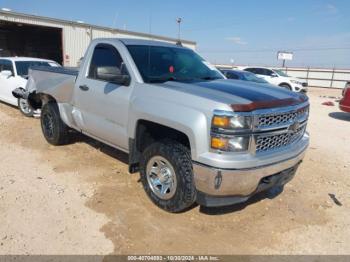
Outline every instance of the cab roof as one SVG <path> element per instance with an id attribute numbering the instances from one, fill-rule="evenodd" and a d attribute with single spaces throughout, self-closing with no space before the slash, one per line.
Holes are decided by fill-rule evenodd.
<path id="1" fill-rule="evenodd" d="M 123 43 L 123 44 L 127 46 L 130 45 L 136 45 L 155 46 L 173 47 L 182 48 L 187 48 L 183 46 L 182 46 L 172 43 L 161 41 L 151 40 L 126 38 L 97 38 L 99 39 L 94 39 L 94 41 L 101 41 L 105 40 L 110 41 L 119 41 Z"/>

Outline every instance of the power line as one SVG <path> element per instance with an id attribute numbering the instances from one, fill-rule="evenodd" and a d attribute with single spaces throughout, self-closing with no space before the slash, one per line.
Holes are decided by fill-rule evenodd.
<path id="1" fill-rule="evenodd" d="M 276 52 L 281 50 L 285 50 L 287 48 L 277 48 L 275 49 L 268 49 L 244 50 L 197 50 L 201 53 L 253 53 L 272 52 Z M 318 51 L 337 50 L 350 50 L 350 47 L 326 47 L 324 48 L 303 48 L 291 49 L 287 49 L 288 51 L 295 52 L 314 51 Z"/>

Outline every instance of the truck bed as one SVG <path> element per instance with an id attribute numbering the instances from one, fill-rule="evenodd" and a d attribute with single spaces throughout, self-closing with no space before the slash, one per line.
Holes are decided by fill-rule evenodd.
<path id="1" fill-rule="evenodd" d="M 78 68 L 52 67 L 39 66 L 37 67 L 33 67 L 29 69 L 29 78 L 27 84 L 26 89 L 28 93 L 35 93 L 37 94 L 42 93 L 53 96 L 58 102 L 65 103 L 70 103 L 72 99 L 73 92 L 76 79 L 78 75 Z"/>
<path id="2" fill-rule="evenodd" d="M 79 68 L 73 67 L 57 67 L 39 66 L 38 66 L 31 67 L 32 70 L 39 71 L 55 73 L 60 74 L 66 74 L 74 76 L 77 76 L 79 72 Z"/>

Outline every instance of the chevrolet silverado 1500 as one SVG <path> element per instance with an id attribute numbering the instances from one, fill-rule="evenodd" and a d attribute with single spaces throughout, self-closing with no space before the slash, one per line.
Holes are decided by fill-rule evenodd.
<path id="1" fill-rule="evenodd" d="M 243 202 L 256 193 L 276 186 L 281 187 L 292 179 L 303 157 L 310 139 L 306 131 L 309 110 L 309 104 L 306 96 L 276 87 L 226 79 L 221 73 L 192 50 L 176 45 L 161 42 L 131 39 L 96 39 L 90 44 L 79 70 L 72 70 L 61 68 L 40 67 L 31 69 L 27 86 L 29 103 L 35 108 L 42 107 L 41 122 L 43 134 L 47 141 L 55 146 L 67 143 L 69 136 L 68 129 L 74 129 L 129 154 L 129 171 L 132 173 L 140 171 L 141 180 L 145 191 L 151 200 L 162 209 L 172 212 L 179 212 L 187 209 L 195 202 L 208 206 L 219 206 Z"/>

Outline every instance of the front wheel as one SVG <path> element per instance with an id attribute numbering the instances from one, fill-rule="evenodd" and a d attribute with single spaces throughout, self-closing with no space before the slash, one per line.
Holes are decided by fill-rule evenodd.
<path id="1" fill-rule="evenodd" d="M 34 114 L 34 110 L 29 104 L 27 99 L 19 98 L 18 99 L 18 107 L 20 111 L 24 116 L 28 117 L 32 117 Z"/>
<path id="2" fill-rule="evenodd" d="M 49 102 L 42 107 L 41 116 L 41 126 L 43 134 L 48 143 L 55 145 L 62 145 L 67 143 L 69 138 L 68 127 L 61 119 L 58 107 L 56 103 Z"/>
<path id="3" fill-rule="evenodd" d="M 159 207 L 169 212 L 180 212 L 186 210 L 195 202 L 196 196 L 196 191 L 194 183 L 192 163 L 189 151 L 186 147 L 179 143 L 171 141 L 166 141 L 164 142 L 157 142 L 146 148 L 141 157 L 140 166 L 141 180 L 145 191 L 151 200 Z"/>

